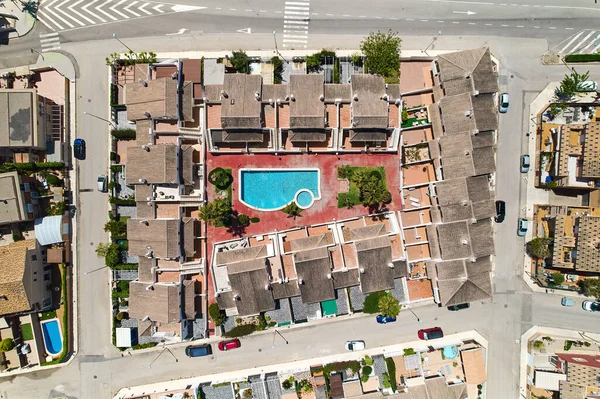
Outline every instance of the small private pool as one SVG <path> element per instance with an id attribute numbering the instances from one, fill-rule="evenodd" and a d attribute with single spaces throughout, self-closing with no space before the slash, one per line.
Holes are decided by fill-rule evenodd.
<path id="1" fill-rule="evenodd" d="M 48 355 L 55 356 L 61 353 L 63 349 L 63 345 L 62 334 L 60 326 L 58 319 L 52 319 L 41 323 L 45 348 Z"/>
<path id="2" fill-rule="evenodd" d="M 458 349 L 456 346 L 452 345 L 452 346 L 445 347 L 443 350 L 444 357 L 447 359 L 453 359 L 457 357 L 459 353 Z"/>
<path id="3" fill-rule="evenodd" d="M 250 208 L 263 211 L 274 211 L 279 210 L 294 201 L 301 209 L 306 209 L 312 206 L 315 200 L 321 199 L 320 186 L 320 169 L 239 169 L 239 189 L 240 201 Z"/>

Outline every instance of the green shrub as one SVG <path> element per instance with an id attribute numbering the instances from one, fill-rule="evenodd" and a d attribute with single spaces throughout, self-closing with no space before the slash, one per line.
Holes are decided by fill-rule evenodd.
<path id="1" fill-rule="evenodd" d="M 118 140 L 132 140 L 136 139 L 136 130 L 134 129 L 113 129 L 111 132 L 112 137 L 116 138 Z"/>
<path id="2" fill-rule="evenodd" d="M 383 380 L 383 382 L 382 383 L 384 388 L 389 389 L 391 388 L 391 383 L 389 374 L 386 372 L 382 374 Z"/>
<path id="3" fill-rule="evenodd" d="M 374 361 L 370 356 L 366 355 L 363 360 L 362 363 L 363 365 L 368 366 L 372 366 L 374 363 Z"/>
<path id="4" fill-rule="evenodd" d="M 216 326 L 221 326 L 225 321 L 227 317 L 219 308 L 217 303 L 214 303 L 210 305 L 208 309 L 210 318 L 212 319 Z"/>
<path id="5" fill-rule="evenodd" d="M 136 204 L 135 199 L 123 199 L 112 197 L 110 197 L 109 200 L 110 203 L 115 205 L 126 206 L 135 206 Z"/>
<path id="6" fill-rule="evenodd" d="M 16 171 L 21 174 L 29 174 L 44 170 L 54 170 L 63 171 L 65 168 L 64 163 L 60 162 L 49 162 L 27 163 L 7 163 L 0 165 L 0 173 Z"/>
<path id="7" fill-rule="evenodd" d="M 7 352 L 15 348 L 15 344 L 12 338 L 8 337 L 9 338 L 2 339 L 2 341 L 0 341 L 0 352 Z"/>
<path id="8" fill-rule="evenodd" d="M 287 390 L 291 389 L 295 381 L 292 375 L 290 377 L 282 382 L 282 387 L 286 390 Z"/>
<path id="9" fill-rule="evenodd" d="M 121 247 L 117 244 L 113 243 L 108 246 L 105 257 L 105 265 L 111 268 L 113 268 L 121 262 Z"/>
<path id="10" fill-rule="evenodd" d="M 64 201 L 60 201 L 62 202 L 51 202 L 49 207 L 46 210 L 47 215 L 51 216 L 62 215 L 64 214 L 66 207 L 66 205 Z"/>
<path id="11" fill-rule="evenodd" d="M 49 185 L 57 187 L 62 187 L 64 182 L 63 179 L 62 179 L 57 176 L 53 174 L 48 174 L 46 177 L 46 181 L 47 181 Z"/>
<path id="12" fill-rule="evenodd" d="M 368 366 L 364 366 L 362 369 L 361 374 L 361 381 L 365 382 L 368 381 L 369 377 L 371 374 L 373 370 L 372 367 Z"/>
<path id="13" fill-rule="evenodd" d="M 208 182 L 215 186 L 221 190 L 226 190 L 230 186 L 233 181 L 232 175 L 226 170 L 222 168 L 218 167 L 210 171 L 208 175 Z"/>
<path id="14" fill-rule="evenodd" d="M 586 347 L 590 347 L 591 345 L 591 343 L 587 341 L 586 341 L 582 344 Z"/>
<path id="15" fill-rule="evenodd" d="M 391 358 L 385 358 L 386 363 L 388 372 L 388 377 L 389 375 L 391 388 L 394 392 L 397 390 L 396 372 L 396 368 L 394 360 Z"/>
<path id="16" fill-rule="evenodd" d="M 307 56 L 306 61 L 307 71 L 310 73 L 316 73 L 321 71 L 323 65 L 331 59 L 333 62 L 335 57 L 335 52 L 324 49 L 323 48 L 320 52 Z"/>
<path id="17" fill-rule="evenodd" d="M 249 73 L 249 58 L 243 50 L 233 51 L 232 55 L 229 59 L 232 65 L 236 72 L 243 73 Z"/>
<path id="18" fill-rule="evenodd" d="M 250 222 L 253 223 L 258 223 L 260 222 L 260 218 L 256 217 L 252 217 L 251 219 L 250 217 Z"/>
<path id="19" fill-rule="evenodd" d="M 569 351 L 571 348 L 573 344 L 573 342 L 569 340 L 567 340 L 566 342 L 565 340 L 564 349 L 565 351 Z"/>
<path id="20" fill-rule="evenodd" d="M 238 214 L 237 217 L 237 222 L 242 226 L 246 226 L 250 225 L 251 222 L 250 217 L 244 214 Z"/>
<path id="21" fill-rule="evenodd" d="M 110 161 L 116 161 L 117 159 L 117 153 L 112 151 L 110 153 Z"/>
<path id="22" fill-rule="evenodd" d="M 256 325 L 254 324 L 244 324 L 233 327 L 230 331 L 223 334 L 224 337 L 229 338 L 235 338 L 249 335 L 256 331 Z"/>
<path id="23" fill-rule="evenodd" d="M 124 171 L 123 170 L 123 165 L 111 165 L 110 168 L 111 172 L 115 172 L 115 173 Z"/>
<path id="24" fill-rule="evenodd" d="M 565 62 L 600 62 L 600 54 L 598 53 L 593 53 L 589 54 L 570 54 L 564 57 Z"/>
<path id="25" fill-rule="evenodd" d="M 415 354 L 415 352 L 413 348 L 407 348 L 403 350 L 404 354 L 404 356 L 407 356 Z"/>
<path id="26" fill-rule="evenodd" d="M 363 312 L 369 314 L 379 314 L 379 299 L 388 294 L 384 291 L 378 291 L 380 292 L 375 292 L 368 295 L 365 298 L 363 305 Z"/>
<path id="27" fill-rule="evenodd" d="M 154 347 L 159 343 L 154 342 L 150 342 L 148 343 L 138 344 L 133 346 L 132 349 L 135 350 L 150 348 Z"/>
<path id="28" fill-rule="evenodd" d="M 129 317 L 127 312 L 120 312 L 116 314 L 116 319 L 120 321 L 124 319 L 128 319 Z"/>
<path id="29" fill-rule="evenodd" d="M 282 82 L 283 65 L 283 61 L 277 56 L 275 56 L 271 58 L 271 62 L 273 65 L 274 72 L 273 83 L 276 84 L 281 84 Z"/>

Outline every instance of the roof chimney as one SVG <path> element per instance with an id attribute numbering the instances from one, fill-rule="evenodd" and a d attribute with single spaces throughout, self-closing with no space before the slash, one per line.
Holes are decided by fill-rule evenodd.
<path id="1" fill-rule="evenodd" d="M 386 94 L 385 93 L 382 97 L 382 100 L 387 101 L 389 100 L 389 96 Z"/>
<path id="2" fill-rule="evenodd" d="M 260 101 L 261 100 L 261 96 L 259 92 L 257 91 L 255 91 L 254 96 L 257 101 Z"/>
<path id="3" fill-rule="evenodd" d="M 301 285 L 305 284 L 304 283 L 304 280 L 301 278 L 298 279 L 298 284 Z"/>
<path id="4" fill-rule="evenodd" d="M 461 239 L 461 243 L 464 245 L 467 245 L 468 244 L 468 240 L 467 239 L 463 239 L 462 241 Z"/>
<path id="5" fill-rule="evenodd" d="M 151 284 L 145 287 L 146 292 L 147 291 L 153 291 L 154 289 L 152 284 Z"/>
<path id="6" fill-rule="evenodd" d="M 364 268 L 360 268 L 359 270 L 361 274 L 364 274 L 365 273 L 365 269 Z"/>
<path id="7" fill-rule="evenodd" d="M 149 316 L 145 316 L 142 320 L 142 322 L 145 322 L 150 320 L 150 317 Z"/>
<path id="8" fill-rule="evenodd" d="M 394 268 L 394 265 L 391 261 L 389 264 L 388 262 L 388 267 L 393 268 Z"/>
<path id="9" fill-rule="evenodd" d="M 139 83 L 141 83 L 144 87 L 148 87 L 148 83 L 144 80 L 143 79 L 139 79 Z"/>
<path id="10" fill-rule="evenodd" d="M 354 102 L 355 101 L 358 101 L 359 99 L 357 94 L 356 93 L 353 97 Z"/>
<path id="11" fill-rule="evenodd" d="M 149 224 L 150 223 L 146 220 L 141 220 L 140 223 L 141 224 L 148 226 Z"/>
<path id="12" fill-rule="evenodd" d="M 235 301 L 239 301 L 240 300 L 240 296 L 236 294 L 233 296 L 233 298 Z"/>
<path id="13" fill-rule="evenodd" d="M 140 183 L 145 183 L 143 184 L 147 183 L 147 180 L 145 178 L 141 178 L 138 180 Z"/>
<path id="14" fill-rule="evenodd" d="M 145 145 L 144 145 L 141 147 L 144 151 L 149 152 L 150 150 L 149 146 Z"/>
<path id="15" fill-rule="evenodd" d="M 225 90 L 221 90 L 221 96 L 225 97 L 223 98 L 227 98 L 229 97 L 227 92 Z"/>
<path id="16" fill-rule="evenodd" d="M 328 279 L 332 279 L 332 274 L 331 273 L 327 273 L 327 277 Z"/>
<path id="17" fill-rule="evenodd" d="M 325 96 L 321 94 L 319 98 L 320 101 L 323 102 L 324 102 L 325 97 L 323 97 Z"/>
<path id="18" fill-rule="evenodd" d="M 290 100 L 294 102 L 295 102 L 295 97 L 292 93 L 290 96 Z"/>

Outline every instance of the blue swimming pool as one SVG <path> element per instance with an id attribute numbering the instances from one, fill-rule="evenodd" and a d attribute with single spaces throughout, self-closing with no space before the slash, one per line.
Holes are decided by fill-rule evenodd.
<path id="1" fill-rule="evenodd" d="M 240 201 L 251 208 L 264 211 L 273 211 L 281 209 L 294 200 L 302 208 L 309 208 L 314 201 L 320 199 L 320 185 L 319 181 L 320 173 L 319 169 L 240 169 L 239 184 Z"/>
<path id="2" fill-rule="evenodd" d="M 41 326 L 43 334 L 44 341 L 46 352 L 50 355 L 58 355 L 63 350 L 62 335 L 58 319 L 53 319 L 53 320 L 42 322 Z"/>

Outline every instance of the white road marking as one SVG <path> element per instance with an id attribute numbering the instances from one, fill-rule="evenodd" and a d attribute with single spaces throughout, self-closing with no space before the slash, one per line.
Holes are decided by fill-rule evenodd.
<path id="1" fill-rule="evenodd" d="M 44 52 L 52 51 L 60 49 L 60 39 L 57 32 L 52 33 L 39 35 L 40 39 L 41 51 Z"/>
<path id="2" fill-rule="evenodd" d="M 285 9 L 286 10 L 299 10 L 306 11 L 310 10 L 310 7 L 305 7 L 291 6 L 287 6 L 286 4 Z"/>
<path id="3" fill-rule="evenodd" d="M 587 49 L 593 46 L 594 47 L 594 51 L 597 46 L 596 42 L 600 37 L 600 35 L 596 35 L 589 43 L 588 45 L 580 49 L 580 53 L 584 53 Z"/>
<path id="4" fill-rule="evenodd" d="M 310 6 L 310 2 L 298 2 L 286 1 L 285 4 L 288 5 L 295 5 L 306 6 Z"/>
<path id="5" fill-rule="evenodd" d="M 587 41 L 595 32 L 596 31 L 592 31 L 587 35 L 578 43 L 574 46 L 570 52 L 573 53 L 575 53 L 579 47 Z M 592 43 L 596 40 L 594 39 L 593 38 Z M 588 47 L 587 45 L 586 47 Z"/>
<path id="6" fill-rule="evenodd" d="M 308 29 L 310 18 L 310 1 L 286 1 L 284 7 L 284 23 L 283 38 L 282 42 L 284 47 L 307 47 L 308 37 Z M 332 16 L 335 14 L 325 14 L 328 16 Z M 318 13 L 312 13 L 312 15 L 318 15 Z M 281 13 L 281 11 L 276 11 L 276 13 Z"/>
<path id="7" fill-rule="evenodd" d="M 565 30 L 572 30 L 575 28 L 572 28 L 566 27 Z"/>
<path id="8" fill-rule="evenodd" d="M 164 13 L 165 12 L 160 9 L 165 6 L 163 5 L 165 4 L 160 4 L 154 7 L 151 8 L 153 9 L 160 13 Z"/>
<path id="9" fill-rule="evenodd" d="M 309 23 L 308 21 L 296 20 L 286 20 L 285 19 L 284 24 L 293 24 L 304 25 L 308 25 Z"/>
<path id="10" fill-rule="evenodd" d="M 284 34 L 283 36 L 284 38 L 299 39 L 307 39 L 308 37 L 308 35 L 294 35 Z M 287 40 L 285 41 L 289 41 L 291 40 Z"/>
<path id="11" fill-rule="evenodd" d="M 62 21 L 63 23 L 72 28 L 74 28 L 74 25 L 67 21 L 59 15 L 52 10 L 51 6 L 59 0 L 55 0 L 50 3 L 49 3 L 45 9 L 45 11 L 49 12 L 51 14 L 55 17 Z M 59 28 L 62 29 L 64 28 Z"/>
<path id="12" fill-rule="evenodd" d="M 185 28 L 181 28 L 178 32 L 174 33 L 165 34 L 168 36 L 176 35 L 180 35 L 184 33 L 184 32 L 188 30 L 188 29 Z"/>
<path id="13" fill-rule="evenodd" d="M 456 21 L 451 22 L 454 24 L 460 24 L 460 22 Z"/>
<path id="14" fill-rule="evenodd" d="M 138 17 L 140 17 L 140 14 L 137 13 L 131 10 L 130 11 L 130 6 L 131 7 L 138 3 L 138 1 L 133 1 L 133 2 L 125 7 L 124 8 L 125 11 L 129 12 L 135 16 Z"/>
<path id="15" fill-rule="evenodd" d="M 484 24 L 487 26 L 494 26 L 492 24 L 488 23 Z"/>
<path id="16" fill-rule="evenodd" d="M 118 3 L 111 7 L 109 9 L 115 13 L 126 19 L 127 19 L 131 18 L 127 15 L 117 10 L 116 9 L 117 6 L 119 6 L 127 1 L 128 0 L 122 0 L 118 2 Z"/>
<path id="17" fill-rule="evenodd" d="M 111 2 L 113 0 L 108 0 L 99 6 L 95 7 L 96 10 L 102 13 L 114 21 L 117 21 L 118 19 L 110 14 L 101 9 L 104 6 Z"/>
<path id="18" fill-rule="evenodd" d="M 79 12 L 74 9 L 74 7 L 75 7 L 86 0 L 78 0 L 77 2 L 68 7 L 69 10 L 80 17 L 86 20 L 91 24 L 95 24 L 97 23 L 93 20 L 85 16 Z"/>
<path id="19" fill-rule="evenodd" d="M 284 29 L 301 29 L 308 30 L 308 26 L 304 25 L 285 25 L 284 23 Z"/>
<path id="20" fill-rule="evenodd" d="M 66 0 L 56 6 L 56 10 L 60 12 L 67 17 L 71 19 L 77 23 L 81 26 L 85 26 L 85 24 L 67 13 L 60 8 L 68 2 L 71 0 Z"/>
<path id="21" fill-rule="evenodd" d="M 286 11 L 285 14 L 288 15 L 303 15 L 308 16 L 309 14 L 309 12 L 299 11 Z"/>
<path id="22" fill-rule="evenodd" d="M 108 22 L 100 16 L 96 14 L 89 10 L 87 9 L 90 7 L 99 0 L 93 0 L 92 2 L 82 7 L 82 11 L 83 10 L 88 13 L 97 18 L 103 23 L 104 23 Z"/>
<path id="23" fill-rule="evenodd" d="M 582 31 L 575 35 L 572 40 L 567 43 L 559 52 L 560 53 L 564 53 L 566 49 L 570 47 L 585 31 Z"/>
<path id="24" fill-rule="evenodd" d="M 524 28 L 524 26 L 522 25 L 517 25 L 517 28 Z"/>
<path id="25" fill-rule="evenodd" d="M 414 19 L 404 19 L 407 21 L 414 21 Z"/>
<path id="26" fill-rule="evenodd" d="M 484 2 L 480 2 L 452 0 L 427 0 L 431 2 L 451 3 L 463 4 L 482 5 L 494 5 L 494 3 Z"/>
<path id="27" fill-rule="evenodd" d="M 38 21 L 39 21 L 43 24 L 48 28 L 53 31 L 56 29 L 48 23 L 46 22 L 45 22 L 43 18 L 40 18 L 39 13 L 38 13 L 37 17 Z"/>
<path id="28" fill-rule="evenodd" d="M 142 6 L 138 7 L 139 10 L 147 14 L 148 15 L 152 15 L 152 13 L 146 10 L 145 11 L 145 7 L 149 6 L 151 4 L 149 3 L 144 3 Z"/>
<path id="29" fill-rule="evenodd" d="M 558 29 L 555 27 L 549 27 L 549 29 Z"/>

